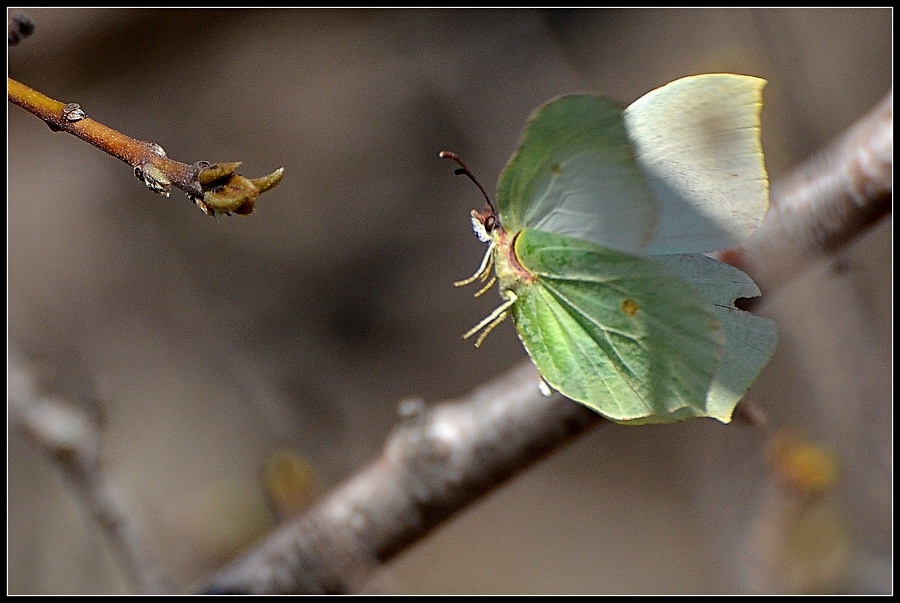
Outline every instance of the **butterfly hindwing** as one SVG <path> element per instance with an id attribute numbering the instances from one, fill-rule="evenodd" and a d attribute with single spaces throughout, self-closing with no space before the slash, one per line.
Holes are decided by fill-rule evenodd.
<path id="1" fill-rule="evenodd" d="M 515 251 L 519 261 L 535 278 L 517 288 L 512 314 L 522 342 L 547 384 L 571 398 L 590 406 L 608 418 L 618 421 L 664 422 L 691 416 L 706 416 L 705 401 L 708 388 L 718 368 L 723 335 L 709 303 L 673 273 L 649 259 L 604 248 L 579 240 L 541 231 L 525 230 L 516 238 Z"/>
<path id="2" fill-rule="evenodd" d="M 654 256 L 655 260 L 688 283 L 710 303 L 725 336 L 725 342 L 722 359 L 707 396 L 707 406 L 711 416 L 725 422 L 729 421 L 734 408 L 772 357 L 778 340 L 775 321 L 738 309 L 735 305 L 736 298 L 756 298 L 761 292 L 749 276 L 732 266 L 700 254 L 678 255 Z"/>

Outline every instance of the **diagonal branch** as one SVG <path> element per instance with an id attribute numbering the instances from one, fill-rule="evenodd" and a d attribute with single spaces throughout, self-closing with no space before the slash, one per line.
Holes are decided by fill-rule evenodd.
<path id="1" fill-rule="evenodd" d="M 538 393 L 536 369 L 528 362 L 460 400 L 444 402 L 403 421 L 387 440 L 380 457 L 334 491 L 303 516 L 276 529 L 269 537 L 211 578 L 204 591 L 213 593 L 351 593 L 379 566 L 482 495 L 599 422 L 600 417 L 584 407 L 559 397 L 545 398 Z M 859 237 L 890 212 L 892 184 L 892 94 L 831 146 L 772 187 L 772 208 L 756 235 L 739 248 L 724 253 L 724 259 L 744 269 L 768 294 L 809 265 Z"/>
<path id="2" fill-rule="evenodd" d="M 595 412 L 558 396 L 547 398 L 539 394 L 537 370 L 529 362 L 462 400 L 445 402 L 430 409 L 407 414 L 388 439 L 380 458 L 321 501 L 313 511 L 279 528 L 257 548 L 212 580 L 206 591 L 218 593 L 344 593 L 354 591 L 372 571 L 470 503 L 602 420 Z"/>

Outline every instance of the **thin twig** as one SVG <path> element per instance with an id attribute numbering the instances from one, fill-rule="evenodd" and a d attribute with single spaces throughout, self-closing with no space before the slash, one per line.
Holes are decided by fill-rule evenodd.
<path id="1" fill-rule="evenodd" d="M 211 164 L 203 160 L 190 165 L 169 159 L 161 146 L 155 143 L 135 139 L 104 125 L 88 116 L 78 103 L 63 103 L 48 97 L 8 77 L 8 97 L 10 101 L 40 118 L 54 131 L 64 131 L 85 141 L 132 166 L 135 176 L 154 192 L 168 196 L 172 185 L 180 189 L 206 213 L 212 216 L 236 214 L 245 215 L 252 213 L 256 198 L 279 183 L 283 175 L 283 167 L 264 177 L 250 179 L 235 173 L 240 162 Z"/>
<path id="2" fill-rule="evenodd" d="M 67 476 L 84 502 L 84 507 L 93 515 L 95 522 L 104 532 L 139 591 L 146 594 L 164 594 L 173 592 L 149 553 L 135 521 L 135 511 L 126 503 L 122 494 L 109 477 L 102 462 L 102 448 L 99 428 L 86 414 L 58 396 L 44 395 L 39 391 L 32 373 L 14 350 L 9 353 L 9 419 L 12 424 L 22 429 L 34 443 L 56 460 Z"/>
<path id="3" fill-rule="evenodd" d="M 602 420 L 598 414 L 559 397 L 544 398 L 538 393 L 536 369 L 528 362 L 463 399 L 442 403 L 413 420 L 405 420 L 388 439 L 380 457 L 298 519 L 283 525 L 258 545 L 212 577 L 204 591 L 214 593 L 345 593 L 354 591 L 375 569 L 471 502 Z M 738 265 L 771 292 L 824 253 L 855 240 L 890 210 L 892 170 L 892 95 L 820 156 L 807 162 L 773 188 L 773 209 L 765 218 L 759 235 L 738 249 L 723 255 Z M 785 258 L 774 250 L 803 249 L 797 257 Z M 791 271 L 775 272 L 789 262 Z"/>

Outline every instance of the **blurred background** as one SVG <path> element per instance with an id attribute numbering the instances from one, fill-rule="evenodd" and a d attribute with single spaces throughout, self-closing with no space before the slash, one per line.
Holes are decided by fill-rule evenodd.
<path id="1" fill-rule="evenodd" d="M 478 191 L 437 154 L 445 148 L 459 153 L 491 193 L 532 109 L 558 94 L 594 90 L 627 103 L 674 78 L 725 70 L 764 77 L 763 142 L 770 178 L 776 179 L 870 110 L 892 87 L 892 8 L 815 10 L 231 10 L 23 9 L 37 24 L 36 34 L 8 52 L 8 75 L 58 100 L 80 103 L 88 115 L 133 137 L 157 142 L 177 161 L 242 161 L 241 174 L 258 177 L 284 165 L 284 182 L 260 198 L 254 215 L 211 220 L 176 190 L 169 199 L 155 195 L 134 178 L 130 167 L 69 135 L 52 133 L 39 119 L 8 103 L 8 339 L 39 367 L 43 382 L 102 420 L 106 460 L 166 574 L 185 592 L 276 524 L 260 482 L 260 470 L 275 451 L 291 449 L 313 470 L 309 496 L 329 490 L 377 455 L 403 400 L 416 396 L 430 403 L 460 396 L 527 358 L 511 324 L 503 324 L 478 350 L 460 336 L 496 306 L 498 298 L 451 286 L 474 271 L 485 250 L 471 231 L 468 211 L 484 206 Z M 769 430 L 699 420 L 672 426 L 601 426 L 465 511 L 381 570 L 366 588 L 377 593 L 593 593 L 890 592 L 892 588 L 892 223 L 890 218 L 853 245 L 778 291 L 758 311 L 779 322 L 779 350 L 747 397 L 769 413 Z M 8 589 L 11 594 L 134 593 L 110 547 L 54 464 L 17 430 L 8 433 Z M 788 427 L 828 450 L 840 469 L 833 487 L 809 504 L 796 502 L 765 458 L 775 431 Z M 824 529 L 778 539 L 809 519 L 810 504 Z M 813 557 L 829 550 L 829 564 Z"/>

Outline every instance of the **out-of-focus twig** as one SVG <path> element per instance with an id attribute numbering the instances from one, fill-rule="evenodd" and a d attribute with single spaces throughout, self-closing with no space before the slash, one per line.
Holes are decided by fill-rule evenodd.
<path id="1" fill-rule="evenodd" d="M 11 424 L 21 429 L 43 450 L 57 461 L 81 497 L 85 507 L 93 516 L 98 526 L 102 529 L 140 591 L 147 594 L 164 594 L 172 591 L 149 553 L 135 523 L 135 512 L 126 502 L 122 494 L 109 477 L 102 463 L 100 432 L 96 424 L 84 413 L 60 397 L 42 394 L 38 388 L 31 370 L 15 351 L 10 351 L 8 384 L 9 416 Z"/>
<path id="2" fill-rule="evenodd" d="M 538 394 L 536 369 L 528 362 L 461 400 L 446 402 L 401 423 L 387 441 L 380 457 L 302 516 L 280 527 L 260 544 L 211 577 L 205 588 L 208 593 L 351 593 L 376 568 L 475 499 L 602 420 L 594 412 L 560 397 L 545 398 Z M 769 293 L 820 256 L 854 240 L 890 211 L 892 183 L 892 94 L 835 143 L 773 186 L 773 206 L 756 236 L 740 248 L 725 253 L 723 258 L 742 268 Z"/>
<path id="3" fill-rule="evenodd" d="M 841 472 L 839 459 L 836 451 L 797 432 L 781 429 L 771 438 L 767 447 L 768 477 L 761 490 L 754 514 L 737 548 L 741 561 L 743 587 L 747 593 L 766 595 L 840 594 L 847 591 L 853 554 L 847 519 L 836 504 L 834 493 Z"/>
<path id="4" fill-rule="evenodd" d="M 8 46 L 14 46 L 32 34 L 35 29 L 35 24 L 33 20 L 22 12 L 14 12 L 8 19 Z"/>

